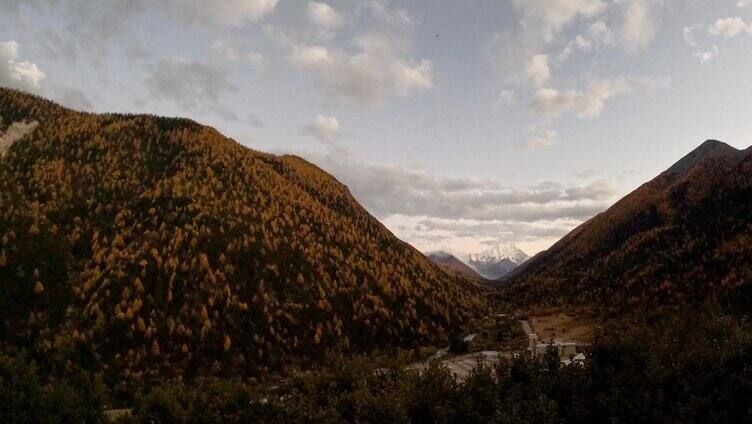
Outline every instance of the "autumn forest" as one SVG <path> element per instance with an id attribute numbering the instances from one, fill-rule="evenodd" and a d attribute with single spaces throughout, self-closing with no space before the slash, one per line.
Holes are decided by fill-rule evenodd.
<path id="1" fill-rule="evenodd" d="M 744 421 L 752 418 L 745 403 L 752 392 L 750 323 L 752 155 L 710 140 L 675 165 L 497 282 L 438 266 L 371 216 L 336 178 L 299 157 L 267 154 L 246 148 L 213 129 L 186 119 L 78 112 L 17 90 L 0 89 L 0 399 L 2 422 L 527 422 Z M 543 316 L 585 316 L 589 343 L 580 343 L 577 363 L 551 348 L 538 356 L 521 329 Z M 459 378 L 450 361 L 473 352 L 493 356 L 490 363 L 479 362 Z"/>

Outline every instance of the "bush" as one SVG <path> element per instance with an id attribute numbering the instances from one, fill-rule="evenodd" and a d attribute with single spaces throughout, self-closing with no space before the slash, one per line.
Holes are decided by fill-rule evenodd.
<path id="1" fill-rule="evenodd" d="M 96 384 L 92 384 L 87 378 L 78 376 L 65 379 L 41 379 L 36 366 L 24 356 L 14 357 L 0 352 L 0 422 L 5 423 L 96 423 L 102 421 L 102 392 Z"/>
<path id="2" fill-rule="evenodd" d="M 712 310 L 646 314 L 606 326 L 590 348 L 584 365 L 562 366 L 554 349 L 540 359 L 522 355 L 501 359 L 497 367 L 478 366 L 461 385 L 446 368 L 434 362 L 421 372 L 405 367 L 403 361 L 395 359 L 335 356 L 326 361 L 328 366 L 298 374 L 270 388 L 237 380 L 206 378 L 188 382 L 180 379 L 165 382 L 136 399 L 131 421 L 148 423 L 267 422 L 469 423 L 474 422 L 519 423 L 638 422 L 752 422 L 752 327 L 746 320 L 720 314 Z M 0 400 L 3 406 L 1 422 L 93 422 L 100 418 L 101 404 L 86 385 L 53 380 L 42 385 L 33 366 L 26 367 L 23 361 L 2 357 L 0 379 Z"/>
<path id="3" fill-rule="evenodd" d="M 274 406 L 265 401 L 263 394 L 258 390 L 238 381 L 213 378 L 203 378 L 190 385 L 179 379 L 163 383 L 145 395 L 137 396 L 133 413 L 134 421 L 157 423 L 242 423 L 264 421 L 271 421 L 279 414 L 273 410 Z"/>

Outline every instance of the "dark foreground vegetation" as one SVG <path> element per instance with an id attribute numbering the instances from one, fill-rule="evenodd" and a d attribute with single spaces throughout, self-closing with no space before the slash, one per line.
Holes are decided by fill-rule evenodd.
<path id="1" fill-rule="evenodd" d="M 126 422 L 510 422 L 751 422 L 752 413 L 752 326 L 745 320 L 706 308 L 702 311 L 686 310 L 679 312 L 647 314 L 607 325 L 591 347 L 586 366 L 562 366 L 554 354 L 539 360 L 523 356 L 503 361 L 495 369 L 480 368 L 463 384 L 458 384 L 446 370 L 436 364 L 421 375 L 406 368 L 398 359 L 333 358 L 326 368 L 298 375 L 272 387 L 224 379 L 169 380 L 132 397 L 133 414 Z M 0 362 L 0 422 L 95 422 L 102 419 L 101 411 L 108 400 L 104 388 L 82 378 L 50 379 L 21 357 L 3 356 Z"/>

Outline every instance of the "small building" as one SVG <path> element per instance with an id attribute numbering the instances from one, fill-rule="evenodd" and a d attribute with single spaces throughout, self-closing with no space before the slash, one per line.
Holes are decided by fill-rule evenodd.
<path id="1" fill-rule="evenodd" d="M 555 349 L 563 362 L 570 363 L 581 356 L 581 361 L 584 361 L 584 354 L 577 352 L 577 342 L 565 342 L 559 341 L 539 342 L 537 334 L 531 333 L 529 336 L 529 345 L 528 349 L 530 352 L 532 357 L 541 357 L 546 354 L 549 348 Z"/>

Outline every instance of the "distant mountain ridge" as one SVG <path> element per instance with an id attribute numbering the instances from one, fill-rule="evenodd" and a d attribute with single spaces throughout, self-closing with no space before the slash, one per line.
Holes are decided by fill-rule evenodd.
<path id="1" fill-rule="evenodd" d="M 453 255 L 444 251 L 427 252 L 426 256 L 434 263 L 443 269 L 451 273 L 458 273 L 466 277 L 476 279 L 483 279 L 483 277 L 470 267 L 459 259 Z"/>
<path id="2" fill-rule="evenodd" d="M 467 264 L 478 273 L 487 279 L 494 280 L 501 278 L 515 269 L 529 259 L 528 255 L 511 242 L 497 244 L 482 252 L 469 254 L 467 257 Z"/>
<path id="3" fill-rule="evenodd" d="M 716 140 L 708 140 L 678 161 L 663 173 L 623 198 L 610 208 L 578 227 L 547 250 L 540 253 L 506 277 L 512 285 L 506 295 L 514 297 L 522 296 L 540 302 L 583 302 L 609 308 L 624 308 L 636 305 L 680 303 L 712 299 L 752 306 L 752 148 L 740 150 Z"/>

